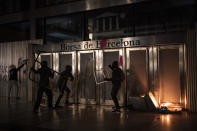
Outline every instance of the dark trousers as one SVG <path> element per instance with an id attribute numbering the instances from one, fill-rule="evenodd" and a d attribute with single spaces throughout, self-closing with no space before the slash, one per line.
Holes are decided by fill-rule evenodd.
<path id="1" fill-rule="evenodd" d="M 111 92 L 111 96 L 113 101 L 116 108 L 117 109 L 119 109 L 120 108 L 119 103 L 117 97 L 118 92 L 121 86 L 121 84 L 119 83 L 113 83 L 113 86 Z"/>
<path id="2" fill-rule="evenodd" d="M 51 108 L 52 108 L 52 92 L 49 88 L 43 87 L 39 87 L 37 95 L 37 98 L 34 108 L 36 110 L 39 108 L 42 98 L 43 93 L 45 92 L 48 98 L 48 107 Z"/>
<path id="3" fill-rule="evenodd" d="M 64 87 L 64 88 L 60 90 L 60 94 L 56 103 L 56 106 L 58 106 L 60 102 L 62 97 L 63 97 L 64 93 L 65 90 L 67 94 L 66 95 L 67 99 L 66 97 L 66 103 L 68 103 L 68 98 L 70 93 L 70 89 L 66 87 Z"/>

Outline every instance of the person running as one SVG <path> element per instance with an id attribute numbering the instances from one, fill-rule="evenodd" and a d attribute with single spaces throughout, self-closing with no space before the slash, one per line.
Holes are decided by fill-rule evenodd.
<path id="1" fill-rule="evenodd" d="M 49 109 L 53 109 L 52 102 L 52 97 L 53 97 L 51 89 L 49 89 L 49 78 L 53 78 L 54 76 L 54 72 L 51 71 L 47 65 L 47 61 L 42 61 L 41 64 L 41 68 L 40 68 L 37 70 L 36 70 L 33 68 L 30 69 L 35 73 L 38 73 L 40 75 L 39 86 L 37 94 L 37 98 L 36 102 L 34 106 L 34 112 L 37 113 L 38 113 L 38 111 L 41 101 L 43 93 L 45 92 L 48 98 L 48 107 Z"/>
<path id="2" fill-rule="evenodd" d="M 8 90 L 8 99 L 10 99 L 11 93 L 12 88 L 15 87 L 16 87 L 16 98 L 19 99 L 20 98 L 19 95 L 19 90 L 20 86 L 18 84 L 18 74 L 17 76 L 18 70 L 19 72 L 21 68 L 26 64 L 27 64 L 27 60 L 24 60 L 22 65 L 20 65 L 17 69 L 15 65 L 12 65 L 10 66 L 9 75 Z"/>
<path id="3" fill-rule="evenodd" d="M 121 83 L 124 79 L 124 75 L 122 71 L 119 67 L 118 65 L 118 61 L 114 61 L 112 64 L 112 67 L 110 64 L 109 66 L 112 70 L 112 78 L 106 78 L 103 80 L 111 81 L 112 83 L 112 85 L 111 96 L 115 106 L 114 107 L 112 112 L 120 112 L 120 108 L 119 103 L 117 97 L 118 92 L 121 86 Z"/>
<path id="4" fill-rule="evenodd" d="M 58 81 L 58 85 L 60 93 L 59 97 L 58 98 L 55 106 L 56 108 L 60 108 L 62 106 L 59 106 L 60 101 L 64 94 L 64 92 L 65 90 L 67 94 L 66 95 L 66 104 L 67 104 L 69 103 L 68 98 L 69 98 L 70 90 L 67 86 L 67 83 L 69 79 L 72 81 L 74 80 L 74 78 L 72 74 L 72 67 L 69 65 L 68 64 L 63 72 L 61 72 L 60 77 Z"/>

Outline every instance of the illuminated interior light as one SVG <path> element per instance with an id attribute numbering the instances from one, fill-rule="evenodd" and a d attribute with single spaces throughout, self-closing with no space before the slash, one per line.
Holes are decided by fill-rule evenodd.
<path id="1" fill-rule="evenodd" d="M 123 55 L 123 51 L 121 49 L 119 52 L 120 54 L 118 55 L 122 56 Z"/>
<path id="2" fill-rule="evenodd" d="M 169 102 L 164 102 L 166 103 L 162 103 L 161 106 L 162 107 L 167 107 L 169 111 L 182 111 L 182 106 L 181 106 L 178 104 L 171 103 Z"/>
<path id="3" fill-rule="evenodd" d="M 144 93 L 143 95 L 139 96 L 141 97 L 145 97 Z"/>
<path id="4" fill-rule="evenodd" d="M 172 103 L 168 102 L 164 103 L 162 103 L 161 106 L 164 106 L 169 107 L 167 106 L 172 105 Z"/>

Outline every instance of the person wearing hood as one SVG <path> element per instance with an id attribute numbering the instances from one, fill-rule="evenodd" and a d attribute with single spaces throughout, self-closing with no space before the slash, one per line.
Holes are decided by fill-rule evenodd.
<path id="1" fill-rule="evenodd" d="M 74 80 L 74 78 L 72 74 L 72 67 L 69 65 L 68 64 L 63 72 L 61 72 L 60 77 L 58 81 L 58 85 L 60 93 L 60 94 L 56 103 L 55 107 L 58 108 L 62 106 L 59 106 L 60 101 L 64 94 L 64 92 L 65 90 L 67 94 L 66 95 L 66 104 L 68 104 L 68 100 L 70 92 L 70 90 L 67 86 L 67 83 L 69 79 L 72 81 Z"/>
<path id="2" fill-rule="evenodd" d="M 109 67 L 112 71 L 112 78 L 104 78 L 104 80 L 111 81 L 112 83 L 112 85 L 111 96 L 115 106 L 113 108 L 113 112 L 120 112 L 120 108 L 119 103 L 117 97 L 118 92 L 121 86 L 121 82 L 124 80 L 124 76 L 123 71 L 119 68 L 118 61 L 114 61 L 112 64 L 112 67 L 110 64 Z"/>

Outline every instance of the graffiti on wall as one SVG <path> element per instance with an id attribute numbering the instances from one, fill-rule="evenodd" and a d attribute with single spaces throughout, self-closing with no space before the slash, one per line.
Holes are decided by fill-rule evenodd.
<path id="1" fill-rule="evenodd" d="M 6 65 L 0 65 L 0 81 L 4 80 L 4 81 L 8 80 L 8 66 Z"/>

